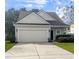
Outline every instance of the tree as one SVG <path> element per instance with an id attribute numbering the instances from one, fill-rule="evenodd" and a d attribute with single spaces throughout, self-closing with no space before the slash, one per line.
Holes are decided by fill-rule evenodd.
<path id="1" fill-rule="evenodd" d="M 20 11 L 27 11 L 26 8 L 20 8 Z"/>
<path id="2" fill-rule="evenodd" d="M 15 33 L 15 29 L 13 25 L 13 22 L 16 22 L 19 15 L 19 11 L 14 9 L 15 8 L 13 8 L 9 9 L 9 10 L 5 12 L 5 29 L 6 39 L 8 39 L 12 42 L 16 40 L 14 40 L 15 38 L 14 39 L 15 35 L 14 37 Z"/>
<path id="3" fill-rule="evenodd" d="M 37 12 L 35 13 L 39 12 L 39 9 L 33 9 L 30 11 L 35 12 Z"/>
<path id="4" fill-rule="evenodd" d="M 59 6 L 59 9 L 58 7 L 57 12 L 62 20 L 67 24 L 75 23 L 74 22 L 74 8 L 73 1 L 71 1 L 70 4 L 70 6 L 61 6 L 63 7 Z"/>

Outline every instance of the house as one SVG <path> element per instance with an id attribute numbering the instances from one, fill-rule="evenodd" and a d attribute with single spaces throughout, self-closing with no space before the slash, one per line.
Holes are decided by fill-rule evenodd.
<path id="1" fill-rule="evenodd" d="M 71 23 L 69 27 L 69 29 L 67 29 L 67 34 L 74 34 L 74 23 Z"/>
<path id="2" fill-rule="evenodd" d="M 64 30 L 69 27 L 69 26 L 64 23 L 57 15 L 55 12 L 50 12 L 40 11 L 36 13 L 34 12 L 29 12 L 25 11 L 27 12 L 23 11 L 20 13 L 18 20 L 19 19 L 14 25 L 15 27 L 15 34 L 16 42 L 48 42 L 50 39 L 50 41 L 54 41 L 56 37 L 56 35 L 62 34 L 66 31 Z"/>
<path id="3" fill-rule="evenodd" d="M 70 27 L 70 31 L 73 35 L 74 33 L 74 24 L 71 24 Z"/>

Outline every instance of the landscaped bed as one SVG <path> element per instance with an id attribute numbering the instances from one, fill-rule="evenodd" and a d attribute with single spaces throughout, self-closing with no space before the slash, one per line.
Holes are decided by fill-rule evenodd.
<path id="1" fill-rule="evenodd" d="M 74 53 L 74 43 L 56 43 L 56 45 L 64 49 L 73 53 Z"/>
<path id="2" fill-rule="evenodd" d="M 13 47 L 15 44 L 10 42 L 11 41 L 5 41 L 5 51 L 6 51 Z"/>

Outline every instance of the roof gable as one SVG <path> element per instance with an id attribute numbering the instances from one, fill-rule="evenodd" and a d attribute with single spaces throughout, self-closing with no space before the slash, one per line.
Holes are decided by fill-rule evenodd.
<path id="1" fill-rule="evenodd" d="M 46 20 L 51 20 L 49 21 L 55 20 L 57 19 L 55 19 L 45 12 L 43 11 L 39 11 L 37 14 L 44 18 Z"/>
<path id="2" fill-rule="evenodd" d="M 36 13 L 32 12 L 32 13 L 26 16 L 22 19 L 15 23 L 29 23 L 42 24 L 50 24 L 38 15 Z"/>

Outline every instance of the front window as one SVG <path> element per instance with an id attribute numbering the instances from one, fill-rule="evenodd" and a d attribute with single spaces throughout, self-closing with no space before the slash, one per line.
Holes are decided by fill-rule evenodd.
<path id="1" fill-rule="evenodd" d="M 58 35 L 60 32 L 58 29 L 57 31 Z"/>
<path id="2" fill-rule="evenodd" d="M 56 33 L 57 35 L 60 34 L 60 30 L 57 30 Z"/>

